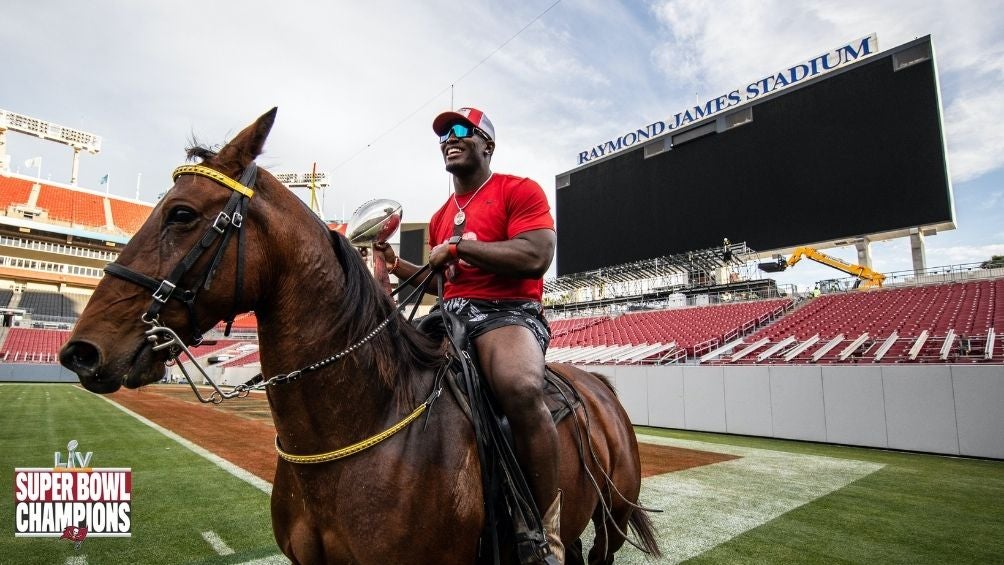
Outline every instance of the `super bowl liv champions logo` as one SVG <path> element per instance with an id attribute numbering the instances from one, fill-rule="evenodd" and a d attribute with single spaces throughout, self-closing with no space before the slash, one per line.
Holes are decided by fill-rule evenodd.
<path id="1" fill-rule="evenodd" d="M 53 468 L 14 468 L 15 537 L 56 537 L 70 539 L 78 549 L 86 537 L 131 537 L 131 468 L 90 468 L 94 453 L 78 451 L 79 443 L 72 439 L 67 445 L 67 453 L 55 452 Z"/>

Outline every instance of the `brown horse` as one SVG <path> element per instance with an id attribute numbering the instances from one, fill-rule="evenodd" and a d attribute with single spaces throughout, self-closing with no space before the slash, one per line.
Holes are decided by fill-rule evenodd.
<path id="1" fill-rule="evenodd" d="M 346 239 L 330 231 L 295 195 L 266 171 L 254 167 L 276 115 L 273 108 L 216 153 L 204 148 L 189 149 L 189 157 L 201 157 L 203 170 L 190 165 L 175 172 L 176 181 L 120 255 L 94 293 L 61 356 L 61 362 L 76 373 L 84 387 L 98 394 L 139 387 L 161 379 L 172 348 L 159 347 L 149 328 L 172 328 L 185 344 L 197 339 L 198 328 L 209 328 L 238 312 L 255 311 L 258 318 L 262 374 L 273 379 L 266 390 L 277 432 L 277 446 L 291 454 L 314 454 L 348 446 L 394 426 L 431 395 L 444 349 L 407 324 Z M 486 563 L 490 553 L 478 549 L 484 518 L 479 462 L 470 422 L 448 392 L 414 423 L 376 445 L 345 458 L 321 464 L 301 464 L 279 458 L 271 503 L 274 534 L 283 552 L 295 563 Z M 644 551 L 659 555 L 648 515 L 636 508 L 641 483 L 638 446 L 627 416 L 610 387 L 601 378 L 568 366 L 557 366 L 580 394 L 584 406 L 558 426 L 561 439 L 562 535 L 570 563 L 582 562 L 580 534 L 592 519 L 597 538 L 589 554 L 589 563 L 610 563 L 630 525 Z M 235 206 L 233 180 L 242 172 L 254 193 L 236 183 L 247 206 Z M 235 226 L 244 233 L 234 238 L 214 238 L 212 226 L 229 229 Z M 582 448 L 576 430 L 589 430 L 593 453 Z M 317 362 L 336 352 L 345 353 L 319 367 Z"/>

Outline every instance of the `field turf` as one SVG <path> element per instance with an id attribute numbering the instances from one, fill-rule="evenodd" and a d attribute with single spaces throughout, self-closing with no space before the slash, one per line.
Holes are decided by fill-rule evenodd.
<path id="1" fill-rule="evenodd" d="M 638 433 L 697 441 L 880 464 L 881 468 L 835 491 L 745 532 L 689 561 L 697 563 L 1004 563 L 1004 462 L 961 458 L 781 440 L 646 428 L 637 428 Z"/>
<path id="2" fill-rule="evenodd" d="M 74 385 L 0 384 L 0 468 L 0 494 L 0 534 L 0 560 L 1 564 L 81 562 L 83 556 L 88 564 L 111 563 L 240 563 L 280 553 L 271 531 L 268 495 L 230 474 L 120 410 L 107 401 Z M 80 452 L 93 451 L 92 467 L 132 467 L 132 535 L 128 538 L 86 538 L 78 552 L 69 540 L 54 538 L 14 538 L 13 468 L 22 467 L 52 467 L 56 450 L 65 453 L 68 441 L 78 440 Z M 220 557 L 203 537 L 203 532 L 215 532 L 235 553 Z"/>
<path id="3" fill-rule="evenodd" d="M 1004 462 L 956 458 L 778 440 L 644 428 L 638 428 L 640 440 L 736 456 L 732 459 L 646 479 L 642 500 L 667 510 L 655 519 L 665 556 L 659 563 L 685 562 L 705 563 L 1004 563 Z M 115 407 L 108 401 L 72 385 L 0 384 L 0 464 L 0 518 L 0 563 L 280 563 L 270 527 L 268 495 Z M 93 467 L 131 467 L 133 475 L 132 536 L 128 538 L 88 538 L 77 551 L 67 539 L 14 537 L 13 469 L 19 467 L 52 467 L 54 451 L 65 452 L 68 440 L 78 440 L 80 451 L 93 451 Z M 220 556 L 203 534 L 213 532 L 234 553 Z M 630 547 L 618 555 L 618 563 L 650 563 Z"/>

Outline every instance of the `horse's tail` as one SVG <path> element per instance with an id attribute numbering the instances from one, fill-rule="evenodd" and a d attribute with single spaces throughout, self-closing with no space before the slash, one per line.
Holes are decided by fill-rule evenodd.
<path id="1" fill-rule="evenodd" d="M 650 556 L 658 558 L 662 556 L 655 533 L 652 522 L 648 514 L 648 511 L 641 507 L 634 505 L 636 507 L 632 510 L 628 523 L 630 528 L 635 535 L 638 541 L 637 547 Z M 608 377 L 599 373 L 591 372 L 591 374 L 607 387 L 617 397 L 617 391 Z"/>
<path id="2" fill-rule="evenodd" d="M 641 546 L 640 548 L 651 557 L 661 557 L 661 553 L 651 520 L 646 510 L 635 507 L 631 513 L 629 520 L 629 524 L 630 528 L 634 533 Z"/>

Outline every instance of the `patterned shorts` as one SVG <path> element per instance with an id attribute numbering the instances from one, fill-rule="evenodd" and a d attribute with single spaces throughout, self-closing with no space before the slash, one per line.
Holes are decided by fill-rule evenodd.
<path id="1" fill-rule="evenodd" d="M 490 300 L 454 298 L 444 301 L 443 307 L 466 322 L 466 329 L 471 340 L 487 332 L 505 326 L 516 325 L 528 328 L 537 341 L 542 351 L 546 352 L 552 333 L 543 314 L 543 307 L 539 302 L 515 300 Z"/>

